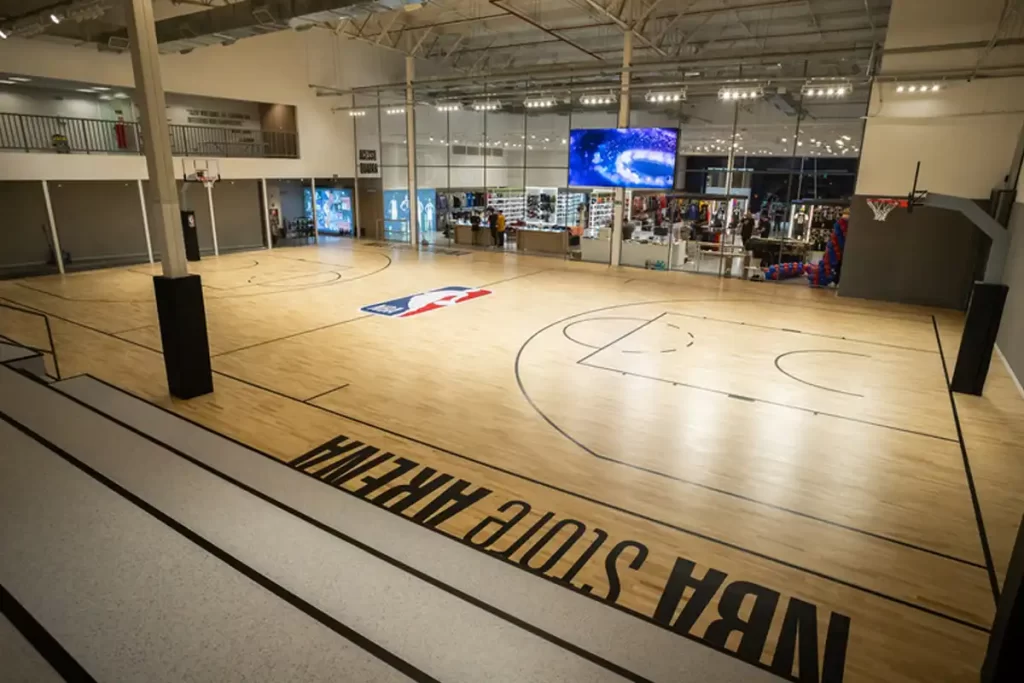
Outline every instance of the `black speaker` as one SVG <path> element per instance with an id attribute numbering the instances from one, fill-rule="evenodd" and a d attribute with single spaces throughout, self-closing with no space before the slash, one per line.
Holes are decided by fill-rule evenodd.
<path id="1" fill-rule="evenodd" d="M 1007 285 L 976 282 L 971 297 L 951 386 L 953 392 L 982 396 L 1008 291 Z"/>
<path id="2" fill-rule="evenodd" d="M 187 261 L 200 261 L 200 254 L 197 225 L 195 211 L 185 210 L 180 211 L 186 257 Z"/>

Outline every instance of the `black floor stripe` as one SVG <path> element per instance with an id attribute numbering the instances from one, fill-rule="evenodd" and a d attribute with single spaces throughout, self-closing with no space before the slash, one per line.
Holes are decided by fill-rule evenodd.
<path id="1" fill-rule="evenodd" d="M 792 569 L 890 601 L 983 632 L 990 632 L 987 627 L 899 598 L 799 565 L 684 527 L 554 485 L 456 452 L 451 450 L 313 403 L 305 403 L 295 398 L 214 369 L 216 374 L 277 396 L 303 404 L 382 432 L 482 466 L 566 495 L 667 528 L 711 542 Z M 950 556 L 946 558 L 968 564 L 973 563 Z M 909 546 L 933 554 L 938 552 Z M 255 452 L 253 447 L 237 442 Z M 902 542 L 896 542 L 900 545 L 909 545 Z M 94 377 L 105 384 L 117 388 Z M 872 536 L 871 532 L 861 532 Z"/>
<path id="2" fill-rule="evenodd" d="M 652 517 L 547 483 L 395 431 L 312 403 L 303 403 L 314 408 L 424 446 L 537 485 L 612 510 L 721 545 L 842 585 L 945 619 L 982 632 L 990 631 L 986 627 L 837 578 L 776 558 Z M 518 370 L 522 351 L 531 340 L 549 328 L 592 313 L 628 307 L 667 303 L 738 302 L 750 301 L 746 299 L 716 299 L 702 300 L 672 298 L 619 304 L 574 314 L 553 322 L 537 331 L 523 343 L 516 355 L 515 364 L 516 377 L 520 390 L 531 406 L 536 407 L 526 393 L 519 376 Z M 281 397 L 298 402 L 302 400 L 214 370 L 214 373 Z M 39 312 L 128 343 L 132 342 L 91 327 L 45 311 Z M 969 564 L 973 563 L 950 556 L 946 558 Z M 541 416 L 558 431 L 558 427 L 538 411 Z M 94 378 L 115 389 L 119 388 L 102 380 Z M 199 423 L 187 420 L 203 428 L 209 429 Z M 937 553 L 920 547 L 923 552 Z M 254 450 L 251 446 L 239 443 L 245 447 Z M 610 460 L 627 466 L 620 461 Z M 872 533 L 856 530 L 862 533 Z"/>
<path id="3" fill-rule="evenodd" d="M 738 653 L 725 648 L 710 644 L 699 637 L 690 633 L 680 633 L 669 626 L 655 620 L 651 616 L 614 602 L 610 602 L 590 592 L 585 592 L 571 583 L 563 581 L 558 578 L 530 570 L 517 562 L 498 553 L 485 552 L 462 537 L 452 535 L 439 528 L 417 525 L 418 528 L 427 530 L 449 540 L 457 542 L 477 552 L 482 552 L 492 559 L 502 562 L 520 571 L 526 572 L 532 576 L 555 584 L 602 605 L 689 640 L 777 676 L 795 681 L 780 674 L 764 663 L 749 661 L 741 658 Z M 291 467 L 288 463 L 272 455 L 212 429 L 200 423 L 157 404 L 152 403 L 106 381 L 87 374 L 75 376 L 89 379 L 204 431 L 234 444 L 247 451 L 264 458 L 277 465 L 299 473 L 344 494 L 354 497 L 364 503 L 369 501 L 356 495 L 353 491 L 329 484 L 312 473 Z M 411 524 L 416 524 L 412 520 L 398 512 L 382 508 Z M 970 624 L 964 624 L 972 628 L 980 628 Z"/>
<path id="4" fill-rule="evenodd" d="M 984 523 L 983 516 L 966 446 L 961 427 L 955 398 L 950 383 L 948 369 L 943 350 L 937 322 L 933 315 L 932 320 L 947 387 L 967 481 L 980 539 L 983 554 L 985 558 L 989 580 L 995 603 L 999 604 L 1000 588 Z"/>
<path id="5" fill-rule="evenodd" d="M 767 330 L 787 332 L 848 342 L 925 353 L 936 353 L 931 350 L 872 341 L 805 331 L 787 328 L 782 328 L 716 318 L 669 311 L 668 315 L 673 315 L 728 324 L 750 327 Z"/>
<path id="6" fill-rule="evenodd" d="M 95 680 L 64 648 L 14 597 L 4 586 L 0 584 L 0 611 L 26 640 L 55 671 L 68 683 L 95 683 Z M 0 662 L 0 670 L 5 665 Z"/>
<path id="7" fill-rule="evenodd" d="M 590 363 L 579 363 L 585 367 L 617 374 L 635 377 L 688 388 L 700 391 L 737 398 L 773 406 L 847 421 L 932 439 L 953 443 L 957 443 L 957 439 L 861 419 L 765 399 L 734 395 L 724 390 L 700 386 L 681 381 L 667 379 L 651 375 L 646 375 L 629 371 L 597 365 Z"/>
<path id="8" fill-rule="evenodd" d="M 393 668 L 419 683 L 441 683 L 438 680 L 296 595 L 262 574 L 106 476 L 102 474 L 39 434 L 15 420 L 4 412 L 0 410 L 0 418 L 57 455 L 71 465 L 151 516 L 274 595 Z"/>
<path id="9" fill-rule="evenodd" d="M 864 398 L 864 395 L 853 392 L 841 390 L 807 381 L 798 377 L 782 368 L 780 362 L 783 358 L 794 355 L 800 354 L 821 353 L 839 355 L 845 355 L 857 357 L 870 358 L 869 355 L 835 350 L 798 350 L 781 354 L 775 358 L 774 365 L 781 373 L 798 382 L 815 388 L 830 392 L 858 398 Z"/>
<path id="10" fill-rule="evenodd" d="M 224 481 L 344 542 L 357 548 L 423 581 L 480 609 L 622 677 L 638 683 L 651 683 L 647 679 L 607 660 L 541 629 L 421 571 L 298 510 L 196 458 L 114 417 L 76 397 L 57 388 L 58 393 L 63 397 L 145 439 Z M 283 461 L 267 456 L 275 461 L 288 466 Z M 249 446 L 243 446 L 248 451 L 253 451 Z"/>

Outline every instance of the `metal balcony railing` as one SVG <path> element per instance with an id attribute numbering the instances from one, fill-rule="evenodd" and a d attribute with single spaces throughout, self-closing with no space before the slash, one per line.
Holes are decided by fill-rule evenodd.
<path id="1" fill-rule="evenodd" d="M 58 153 L 143 154 L 144 142 L 140 126 L 131 122 L 65 117 L 0 113 L 0 149 Z M 297 133 L 287 132 L 169 124 L 172 155 L 179 156 L 256 158 L 298 158 Z"/>

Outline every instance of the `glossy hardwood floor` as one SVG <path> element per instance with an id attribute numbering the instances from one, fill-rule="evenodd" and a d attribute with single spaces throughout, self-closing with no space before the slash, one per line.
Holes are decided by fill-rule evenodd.
<path id="1" fill-rule="evenodd" d="M 985 398 L 956 397 L 963 437 L 958 434 L 943 366 L 952 371 L 962 317 L 945 311 L 845 299 L 796 284 L 754 283 L 482 252 L 455 255 L 344 243 L 206 258 L 192 270 L 203 276 L 216 392 L 185 403 L 167 397 L 150 277 L 159 268 L 147 265 L 0 283 L 0 301 L 47 313 L 63 376 L 90 373 L 286 461 L 317 451 L 295 465 L 324 479 L 360 441 L 407 461 L 389 460 L 334 485 L 381 505 L 415 497 L 394 511 L 511 562 L 794 681 L 976 681 L 994 611 L 993 583 L 1000 583 L 1024 504 L 1024 464 L 1018 457 L 1024 434 L 1024 402 L 1001 362 L 994 360 Z M 484 287 L 489 295 L 405 319 L 367 315 L 361 307 L 445 286 Z M 41 347 L 40 319 L 0 308 L 0 334 Z M 446 516 L 435 517 L 441 500 L 413 489 L 446 475 L 432 491 L 457 480 Z M 983 544 L 965 465 L 966 451 L 985 531 Z"/>

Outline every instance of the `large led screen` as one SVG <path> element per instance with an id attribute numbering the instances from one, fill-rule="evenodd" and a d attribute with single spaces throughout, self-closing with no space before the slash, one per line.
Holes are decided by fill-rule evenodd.
<path id="1" fill-rule="evenodd" d="M 317 187 L 316 195 L 317 228 L 320 233 L 349 236 L 353 235 L 353 207 L 352 190 L 348 189 L 322 188 Z M 313 216 L 312 195 L 310 188 L 304 188 L 305 214 L 307 219 L 312 220 Z"/>
<path id="2" fill-rule="evenodd" d="M 569 160 L 569 185 L 573 187 L 619 187 L 639 189 L 666 189 L 674 186 L 678 133 L 678 129 L 662 128 L 626 128 L 622 129 L 579 129 L 570 131 Z"/>

